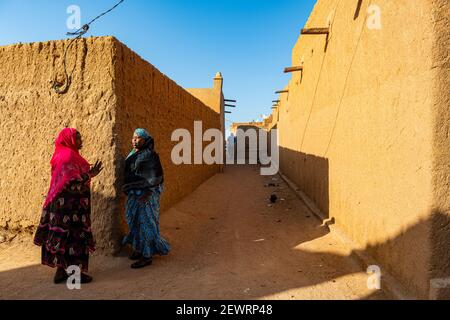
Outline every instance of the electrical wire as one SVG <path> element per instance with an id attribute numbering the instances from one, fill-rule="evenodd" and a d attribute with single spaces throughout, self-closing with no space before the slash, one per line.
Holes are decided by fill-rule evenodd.
<path id="1" fill-rule="evenodd" d="M 67 69 L 67 54 L 73 43 L 80 38 L 89 31 L 91 24 L 100 18 L 107 14 L 113 10 L 126 0 L 121 0 L 115 5 L 106 11 L 102 13 L 80 28 L 74 32 L 67 32 L 66 35 L 71 36 L 77 36 L 71 40 L 66 48 L 64 52 L 64 56 L 63 61 L 65 81 L 64 83 L 57 82 L 56 79 L 53 83 L 52 87 L 55 91 L 55 92 L 59 94 L 63 94 L 67 93 L 69 89 L 72 82 L 72 76 L 74 68 L 69 76 Z"/>

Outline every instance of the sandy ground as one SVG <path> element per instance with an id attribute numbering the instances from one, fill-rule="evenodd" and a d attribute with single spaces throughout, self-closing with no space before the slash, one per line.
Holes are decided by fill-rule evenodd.
<path id="1" fill-rule="evenodd" d="M 350 257 L 351 250 L 315 218 L 280 178 L 260 176 L 258 166 L 232 166 L 226 168 L 225 173 L 214 176 L 176 206 L 161 215 L 161 231 L 174 248 L 169 256 L 155 258 L 152 266 L 139 270 L 129 269 L 130 261 L 125 257 L 105 257 L 98 255 L 92 256 L 90 274 L 95 277 L 93 283 L 82 286 L 81 290 L 70 290 L 64 285 L 53 285 L 52 280 L 54 270 L 40 265 L 40 248 L 33 246 L 28 237 L 18 237 L 11 241 L 0 245 L 0 299 L 228 299 L 391 299 L 384 291 L 374 291 L 367 288 L 367 275 L 357 261 Z M 276 204 L 270 205 L 268 199 L 274 191 L 279 199 Z M 275 187 L 267 187 L 267 183 L 276 183 Z"/>

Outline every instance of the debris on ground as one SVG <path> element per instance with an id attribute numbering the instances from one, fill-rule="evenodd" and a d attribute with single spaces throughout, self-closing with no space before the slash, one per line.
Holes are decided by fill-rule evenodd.
<path id="1" fill-rule="evenodd" d="M 268 183 L 264 185 L 266 186 L 264 187 L 278 187 L 279 185 L 274 184 L 276 183 Z"/>
<path id="2" fill-rule="evenodd" d="M 272 203 L 276 203 L 276 202 L 278 198 L 276 194 L 272 194 L 270 197 L 270 202 Z"/>

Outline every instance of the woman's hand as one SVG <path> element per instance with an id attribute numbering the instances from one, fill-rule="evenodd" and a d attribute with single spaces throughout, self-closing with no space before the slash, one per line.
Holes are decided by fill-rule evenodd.
<path id="1" fill-rule="evenodd" d="M 97 160 L 96 162 L 91 168 L 89 172 L 89 174 L 92 178 L 97 176 L 103 169 L 102 164 L 102 162 Z"/>

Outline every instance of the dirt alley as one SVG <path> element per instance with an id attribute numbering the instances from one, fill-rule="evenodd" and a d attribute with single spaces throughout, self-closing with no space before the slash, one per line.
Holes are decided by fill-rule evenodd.
<path id="1" fill-rule="evenodd" d="M 90 273 L 94 278 L 94 283 L 83 285 L 81 290 L 68 290 L 65 285 L 53 285 L 52 280 L 54 270 L 40 265 L 40 249 L 32 244 L 30 238 L 22 236 L 0 246 L 0 299 L 226 299 L 391 299 L 386 293 L 367 289 L 367 273 L 356 261 L 349 257 L 351 250 L 334 234 L 315 217 L 279 176 L 273 177 L 260 176 L 258 166 L 227 166 L 224 174 L 218 174 L 206 182 L 182 201 L 161 215 L 161 233 L 171 242 L 172 252 L 168 257 L 155 257 L 152 266 L 139 270 L 129 269 L 130 261 L 125 257 L 104 257 L 96 254 L 92 255 Z M 273 192 L 278 196 L 277 202 L 271 206 L 269 199 Z M 268 186 L 269 182 L 276 186 Z"/>

